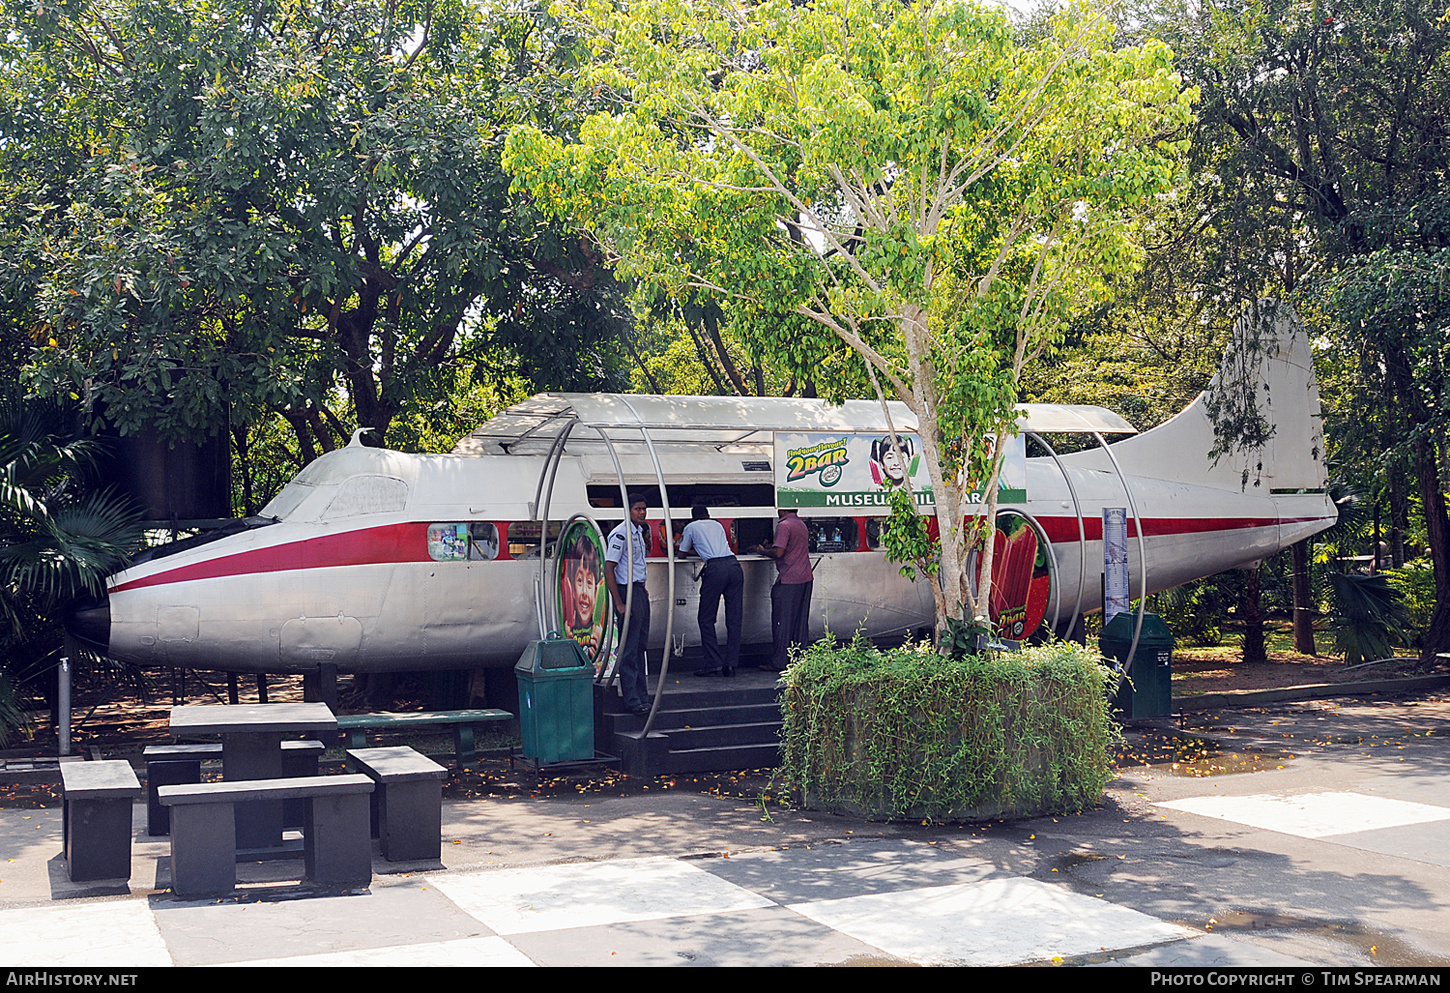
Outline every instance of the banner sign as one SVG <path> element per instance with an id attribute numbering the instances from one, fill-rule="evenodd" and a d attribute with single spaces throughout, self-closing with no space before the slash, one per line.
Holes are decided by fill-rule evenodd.
<path id="1" fill-rule="evenodd" d="M 1118 614 L 1129 610 L 1130 603 L 1128 559 L 1127 508 L 1103 508 L 1104 594 L 1104 626 Z"/>
<path id="2" fill-rule="evenodd" d="M 1025 503 L 1027 496 L 1026 437 L 1022 435 L 1016 435 L 1008 440 L 998 484 L 998 504 Z M 978 483 L 967 496 L 967 503 L 985 503 L 983 494 L 984 486 Z M 988 438 L 989 447 L 995 443 L 995 436 Z"/>
<path id="3" fill-rule="evenodd" d="M 899 433 L 894 447 L 890 435 L 799 433 L 775 433 L 775 475 L 777 507 L 808 510 L 829 509 L 870 516 L 889 514 L 891 491 L 909 478 L 916 508 L 929 516 L 935 512 L 935 500 L 928 471 L 923 463 L 920 438 L 915 433 Z M 1010 439 L 999 488 L 999 503 L 1026 502 L 1026 470 L 1025 439 L 1020 436 Z M 980 486 L 968 502 L 981 502 Z"/>

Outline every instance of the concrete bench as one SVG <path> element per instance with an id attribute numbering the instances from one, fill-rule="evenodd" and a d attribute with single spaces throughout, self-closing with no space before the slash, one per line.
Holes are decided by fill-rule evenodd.
<path id="1" fill-rule="evenodd" d="M 169 812 L 159 801 L 157 791 L 160 786 L 201 783 L 201 761 L 222 758 L 223 750 L 221 743 L 204 743 L 149 746 L 145 749 L 147 792 L 147 834 L 153 837 L 169 835 Z M 289 740 L 281 742 L 284 775 L 291 777 L 316 776 L 325 746 L 322 742 L 310 740 Z M 283 828 L 302 828 L 306 800 L 294 799 L 283 803 Z"/>
<path id="2" fill-rule="evenodd" d="M 371 882 L 371 849 L 368 825 L 368 795 L 375 789 L 372 781 L 363 774 L 160 786 L 159 801 L 171 811 L 172 891 L 184 897 L 226 894 L 235 887 L 237 850 L 234 804 L 264 800 L 303 799 L 308 805 L 303 829 L 305 879 L 318 885 L 365 889 Z"/>
<path id="3" fill-rule="evenodd" d="M 453 711 L 404 713 L 389 713 L 339 716 L 336 723 L 345 736 L 345 748 L 360 749 L 367 747 L 367 732 L 379 730 L 408 730 L 423 727 L 440 726 L 451 727 L 454 733 L 456 758 L 459 763 L 472 763 L 476 756 L 474 726 L 478 724 L 513 720 L 513 715 L 506 711 L 494 709 L 471 709 Z"/>
<path id="4" fill-rule="evenodd" d="M 63 798 L 63 847 L 69 880 L 76 881 L 129 879 L 131 871 L 132 805 L 141 793 L 140 784 L 129 762 L 122 760 L 105 761 L 66 761 L 61 763 Z"/>
<path id="5" fill-rule="evenodd" d="M 448 773 L 444 767 L 406 746 L 348 749 L 348 762 L 374 781 L 376 788 L 372 796 L 372 832 L 379 840 L 381 855 L 389 861 L 441 860 L 441 786 Z"/>

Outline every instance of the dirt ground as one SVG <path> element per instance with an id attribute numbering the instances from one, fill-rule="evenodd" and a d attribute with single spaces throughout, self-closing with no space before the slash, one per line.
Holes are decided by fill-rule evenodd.
<path id="1" fill-rule="evenodd" d="M 179 685 L 169 673 L 151 674 L 138 681 L 137 676 L 93 671 L 76 674 L 73 743 L 77 752 L 96 747 L 109 752 L 122 742 L 127 750 L 141 751 L 148 744 L 168 743 L 168 712 L 173 703 L 227 703 L 227 677 L 221 674 L 188 672 Z M 1287 631 L 1269 631 L 1267 664 L 1244 663 L 1239 635 L 1226 631 L 1224 643 L 1213 647 L 1177 646 L 1173 656 L 1174 696 L 1198 693 L 1280 688 L 1309 684 L 1330 684 L 1401 678 L 1423 674 L 1413 657 L 1348 668 L 1341 657 L 1325 654 L 1314 658 L 1290 651 Z M 53 726 L 44 710 L 33 711 L 31 734 L 13 734 L 0 756 L 53 755 L 57 744 Z M 302 700 L 301 677 L 272 677 L 267 680 L 267 699 L 273 702 Z M 395 688 L 393 710 L 427 710 L 423 688 L 403 679 Z M 366 712 L 369 705 L 347 676 L 340 681 L 341 713 Z M 259 703 L 257 680 L 251 676 L 238 678 L 239 703 Z M 498 742 L 479 741 L 480 747 L 507 747 L 509 742 L 497 732 Z"/>
<path id="2" fill-rule="evenodd" d="M 1417 659 L 1408 656 L 1394 660 L 1347 668 L 1342 657 L 1326 655 L 1315 657 L 1288 651 L 1268 651 L 1268 663 L 1249 664 L 1243 661 L 1242 648 L 1236 644 L 1212 647 L 1187 647 L 1175 649 L 1172 663 L 1174 694 L 1281 688 L 1306 684 L 1341 683 L 1400 678 L 1423 674 L 1417 667 Z"/>

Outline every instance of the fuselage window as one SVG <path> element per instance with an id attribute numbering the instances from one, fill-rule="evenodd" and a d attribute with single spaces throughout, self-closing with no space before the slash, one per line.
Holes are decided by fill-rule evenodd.
<path id="1" fill-rule="evenodd" d="M 499 553 L 499 536 L 497 527 L 489 522 L 451 522 L 433 524 L 428 527 L 427 537 L 429 556 L 436 561 L 486 561 L 495 559 Z"/>
<path id="2" fill-rule="evenodd" d="M 510 556 L 515 559 L 537 557 L 539 553 L 539 539 L 542 525 L 536 521 L 521 521 L 509 523 L 507 530 L 507 542 Z M 551 551 L 559 536 L 561 522 L 556 521 L 550 523 L 548 535 Z"/>
<path id="3" fill-rule="evenodd" d="M 430 557 L 436 561 L 462 561 L 467 559 L 469 539 L 468 525 L 464 523 L 438 523 L 428 527 L 428 548 Z"/>
<path id="4" fill-rule="evenodd" d="M 490 561 L 498 557 L 500 545 L 498 528 L 491 522 L 474 522 L 470 525 L 471 537 L 469 551 L 469 560 L 474 561 Z"/>

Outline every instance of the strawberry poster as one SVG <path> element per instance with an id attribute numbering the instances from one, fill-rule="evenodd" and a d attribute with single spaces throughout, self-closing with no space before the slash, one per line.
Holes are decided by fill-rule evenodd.
<path id="1" fill-rule="evenodd" d="M 993 538 L 993 565 L 988 607 L 994 630 L 1003 638 L 1019 642 L 1034 633 L 1044 620 L 1052 590 L 1048 558 L 1050 548 L 1033 524 L 1020 514 L 1008 511 L 998 515 Z M 980 582 L 981 557 L 978 553 L 974 573 Z"/>

